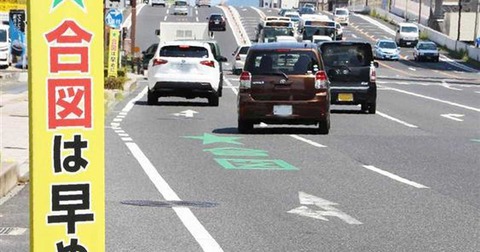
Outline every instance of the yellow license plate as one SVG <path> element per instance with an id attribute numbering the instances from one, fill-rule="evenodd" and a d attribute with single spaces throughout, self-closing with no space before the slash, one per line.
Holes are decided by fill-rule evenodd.
<path id="1" fill-rule="evenodd" d="M 353 94 L 351 93 L 339 93 L 338 96 L 338 101 L 353 101 Z"/>

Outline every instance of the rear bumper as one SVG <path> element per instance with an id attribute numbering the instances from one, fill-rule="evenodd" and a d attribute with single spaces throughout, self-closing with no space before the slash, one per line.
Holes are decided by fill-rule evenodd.
<path id="1" fill-rule="evenodd" d="M 226 29 L 226 24 L 209 24 L 209 30 L 212 31 L 225 31 Z"/>
<path id="2" fill-rule="evenodd" d="M 190 98 L 194 98 L 198 97 L 203 98 L 209 98 L 212 94 L 216 94 L 217 90 L 213 89 L 209 83 L 205 82 L 199 82 L 195 83 L 189 82 L 157 82 L 154 86 L 149 88 L 150 92 L 154 94 L 159 97 L 165 97 L 169 96 Z"/>
<path id="3" fill-rule="evenodd" d="M 355 105 L 365 103 L 376 103 L 377 89 L 375 84 L 370 84 L 370 86 L 348 87 L 350 86 L 334 86 L 336 87 L 331 86 L 331 104 L 346 105 Z M 339 100 L 339 94 L 352 94 L 352 100 L 348 101 L 348 100 Z"/>
<path id="4" fill-rule="evenodd" d="M 238 119 L 251 122 L 257 124 L 261 122 L 272 124 L 316 124 L 321 121 L 326 121 L 330 115 L 329 96 L 316 96 L 314 99 L 305 101 L 261 101 L 255 100 L 247 93 L 244 94 L 240 93 L 238 97 Z M 274 115 L 274 105 L 292 105 L 292 114 L 287 116 Z"/>

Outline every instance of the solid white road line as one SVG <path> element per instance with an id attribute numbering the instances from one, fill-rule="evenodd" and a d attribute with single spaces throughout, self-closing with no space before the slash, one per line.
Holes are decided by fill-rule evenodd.
<path id="1" fill-rule="evenodd" d="M 122 28 L 124 27 L 128 29 L 130 29 L 132 24 L 131 21 L 131 13 L 130 13 L 125 20 L 126 21 L 122 24 Z M 138 15 L 141 11 L 146 5 L 144 4 L 139 4 L 141 5 L 137 5 L 136 15 L 138 16 Z"/>
<path id="2" fill-rule="evenodd" d="M 196 22 L 199 22 L 199 17 L 196 17 Z"/>
<path id="3" fill-rule="evenodd" d="M 370 165 L 364 165 L 363 167 L 367 169 L 375 172 L 385 176 L 402 183 L 421 189 L 425 189 L 430 187 L 428 187 L 423 185 L 406 179 L 394 174 L 380 169 Z"/>
<path id="4" fill-rule="evenodd" d="M 215 240 L 208 232 L 191 211 L 190 209 L 181 207 L 174 207 L 172 208 L 185 226 L 203 249 L 203 251 L 223 251 L 219 244 Z M 181 201 L 181 200 L 164 179 L 138 146 L 138 145 L 132 142 L 125 142 L 126 145 L 137 160 L 145 172 L 157 189 L 167 201 Z"/>
<path id="5" fill-rule="evenodd" d="M 122 112 L 128 113 L 133 107 L 135 103 L 139 100 L 147 93 L 148 89 L 148 87 L 145 87 L 137 96 L 127 103 L 127 104 L 122 110 Z"/>
<path id="6" fill-rule="evenodd" d="M 477 108 L 464 105 L 452 102 L 439 99 L 411 92 L 394 88 L 387 87 L 385 90 L 390 90 L 406 94 L 422 98 L 450 105 L 478 112 L 480 112 L 480 108 Z"/>
<path id="7" fill-rule="evenodd" d="M 388 115 L 378 111 L 378 109 L 376 113 L 381 116 L 388 119 L 396 122 L 411 128 L 418 128 L 418 126 L 405 122 L 401 120 Z"/>
<path id="8" fill-rule="evenodd" d="M 297 135 L 290 135 L 291 137 L 301 141 L 307 143 L 316 147 L 323 148 L 327 147 L 327 146 L 320 144 L 308 139 L 301 137 Z"/>
<path id="9" fill-rule="evenodd" d="M 224 82 L 226 83 L 228 88 L 229 88 L 233 91 L 235 95 L 238 95 L 238 89 L 232 85 L 230 81 L 228 79 L 224 78 Z"/>

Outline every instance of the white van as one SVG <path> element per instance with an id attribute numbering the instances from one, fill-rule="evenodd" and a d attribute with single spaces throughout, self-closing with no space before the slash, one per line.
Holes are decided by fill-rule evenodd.
<path id="1" fill-rule="evenodd" d="M 10 49 L 11 45 L 9 37 L 9 26 L 7 25 L 0 24 L 0 67 L 3 68 L 7 68 L 10 64 L 10 57 L 11 59 L 10 53 Z"/>
<path id="2" fill-rule="evenodd" d="M 412 23 L 400 23 L 398 28 L 396 32 L 395 42 L 400 46 L 414 46 L 418 43 L 419 37 L 419 30 L 418 26 Z"/>
<path id="3" fill-rule="evenodd" d="M 349 23 L 349 13 L 348 9 L 344 8 L 336 8 L 334 12 L 334 20 L 339 23 L 341 24 L 348 25 Z"/>

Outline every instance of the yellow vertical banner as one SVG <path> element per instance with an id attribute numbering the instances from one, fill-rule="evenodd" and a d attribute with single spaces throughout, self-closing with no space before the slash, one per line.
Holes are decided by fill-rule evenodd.
<path id="1" fill-rule="evenodd" d="M 120 31 L 117 29 L 112 29 L 110 30 L 109 43 L 109 47 L 108 68 L 108 76 L 111 77 L 109 76 L 117 77 L 118 66 L 119 50 Z"/>
<path id="2" fill-rule="evenodd" d="M 27 0 L 28 28 L 30 150 L 30 240 L 31 252 L 70 251 L 101 252 L 105 251 L 104 123 L 103 30 L 103 1 L 93 0 Z"/>

